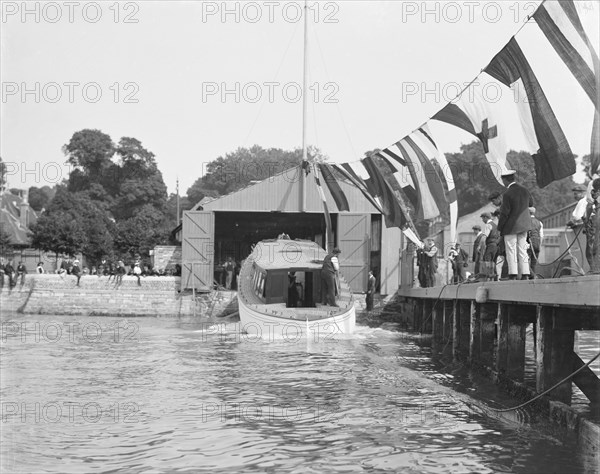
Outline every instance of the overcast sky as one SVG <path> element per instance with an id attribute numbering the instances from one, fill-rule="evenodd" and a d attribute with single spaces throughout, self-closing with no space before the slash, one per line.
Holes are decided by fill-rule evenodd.
<path id="1" fill-rule="evenodd" d="M 2 65 L 1 157 L 11 165 L 10 187 L 51 184 L 68 173 L 61 148 L 75 132 L 88 127 L 106 132 L 116 143 L 122 136 L 135 137 L 154 154 L 170 192 L 174 192 L 177 176 L 182 194 L 202 173 L 206 163 L 241 146 L 258 145 L 290 149 L 301 146 L 302 109 L 298 86 L 302 83 L 303 41 L 302 2 L 257 2 L 145 1 L 137 2 L 2 2 Z M 471 81 L 520 27 L 540 2 L 419 2 L 347 1 L 312 3 L 309 31 L 309 91 L 308 139 L 335 162 L 356 161 L 365 151 L 390 145 L 420 125 L 457 95 L 458 87 Z M 458 151 L 460 144 L 472 141 L 471 136 L 445 124 L 433 124 L 432 131 L 445 152 Z M 589 152 L 589 138 L 572 146 L 580 156 Z M 564 99 L 577 106 L 586 97 L 570 96 Z M 533 22 L 524 29 L 537 28 Z"/>

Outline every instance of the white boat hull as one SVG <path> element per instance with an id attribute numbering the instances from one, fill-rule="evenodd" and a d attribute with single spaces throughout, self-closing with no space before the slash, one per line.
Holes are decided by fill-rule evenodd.
<path id="1" fill-rule="evenodd" d="M 242 299 L 238 298 L 241 324 L 241 331 L 247 334 L 248 339 L 267 342 L 284 340 L 290 342 L 295 342 L 308 337 L 313 342 L 324 342 L 334 340 L 337 336 L 354 333 L 356 319 L 354 305 L 346 312 L 334 316 L 311 320 L 307 320 L 299 307 L 294 319 L 277 316 L 272 316 L 255 310 L 245 305 Z"/>

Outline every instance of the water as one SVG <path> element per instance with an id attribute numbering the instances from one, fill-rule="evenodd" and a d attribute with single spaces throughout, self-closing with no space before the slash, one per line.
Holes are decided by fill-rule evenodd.
<path id="1" fill-rule="evenodd" d="M 487 416 L 482 408 L 493 396 L 485 384 L 459 382 L 440 371 L 428 356 L 428 349 L 419 347 L 412 339 L 392 331 L 359 327 L 356 335 L 334 341 L 252 342 L 236 333 L 237 326 L 229 322 L 219 335 L 196 322 L 153 318 L 125 319 L 3 315 L 2 369 L 2 473 L 209 472 L 274 472 L 281 473 L 370 472 L 436 473 L 457 472 L 574 473 L 594 470 L 593 461 L 578 453 L 573 438 L 539 427 Z"/>

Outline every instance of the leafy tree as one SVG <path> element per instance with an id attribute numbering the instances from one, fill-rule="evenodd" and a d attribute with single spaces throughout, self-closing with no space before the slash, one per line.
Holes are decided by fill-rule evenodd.
<path id="1" fill-rule="evenodd" d="M 72 254 L 80 250 L 85 256 L 93 261 L 99 261 L 103 255 L 112 254 L 113 244 L 114 224 L 106 210 L 92 199 L 84 192 L 72 193 L 60 185 L 46 212 L 40 218 L 37 225 L 32 229 L 34 246 L 42 249 Z"/>
<path id="2" fill-rule="evenodd" d="M 135 215 L 126 220 L 121 221 L 117 223 L 117 232 L 115 240 L 115 246 L 120 254 L 132 257 L 137 254 L 144 255 L 148 255 L 150 250 L 160 243 L 167 242 L 170 230 L 173 226 L 169 227 L 165 219 L 164 214 L 150 205 L 146 205 L 139 210 Z"/>
<path id="3" fill-rule="evenodd" d="M 262 180 L 300 164 L 302 160 L 302 149 L 297 149 L 290 151 L 274 148 L 264 149 L 257 144 L 249 148 L 240 148 L 208 163 L 205 175 L 197 180 L 187 191 L 187 198 L 193 206 L 206 196 L 216 197 L 236 191 L 257 180 Z M 317 147 L 309 147 L 308 152 L 309 161 L 325 162 L 327 158 Z"/>
<path id="4" fill-rule="evenodd" d="M 3 222 L 0 228 L 0 254 L 4 254 L 11 250 L 12 246 L 12 242 L 10 234 L 4 229 L 4 225 Z"/>
<path id="5" fill-rule="evenodd" d="M 29 188 L 28 195 L 29 204 L 33 210 L 40 212 L 42 208 L 46 208 L 48 204 L 54 196 L 55 191 L 48 186 L 44 186 L 41 188 L 33 187 L 33 186 Z"/>
<path id="6" fill-rule="evenodd" d="M 91 179 L 92 181 L 96 181 L 100 179 L 103 171 L 111 164 L 111 159 L 115 152 L 115 146 L 109 135 L 105 134 L 99 130 L 85 129 L 75 133 L 69 142 L 63 146 L 63 151 L 67 158 L 68 163 L 77 168 L 80 168 L 84 175 Z"/>
<path id="7" fill-rule="evenodd" d="M 194 206 L 192 204 L 186 196 L 180 196 L 179 211 L 179 217 L 176 216 L 177 212 L 177 197 L 175 193 L 171 193 L 167 202 L 166 206 L 165 215 L 167 222 L 171 224 L 173 228 L 180 222 L 184 211 L 189 210 Z"/>
<path id="8" fill-rule="evenodd" d="M 48 252 L 54 252 L 58 260 L 58 254 L 64 254 L 73 255 L 83 250 L 86 239 L 85 233 L 80 223 L 65 212 L 56 212 L 51 215 L 44 213 L 32 227 L 32 243 L 33 247 Z"/>

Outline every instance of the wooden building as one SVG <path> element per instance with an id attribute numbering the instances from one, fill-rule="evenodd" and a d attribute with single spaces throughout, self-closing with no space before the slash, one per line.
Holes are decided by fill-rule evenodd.
<path id="1" fill-rule="evenodd" d="M 264 239 L 274 238 L 285 232 L 292 239 L 299 238 L 312 240 L 324 247 L 325 225 L 323 207 L 313 175 L 309 174 L 301 185 L 302 169 L 298 166 L 237 191 L 209 201 L 204 200 L 189 211 L 184 212 L 181 232 L 182 252 L 182 288 L 206 291 L 212 289 L 215 271 L 229 256 L 239 262 L 248 256 L 253 244 Z M 322 185 L 331 215 L 335 245 L 343 251 L 340 256 L 341 270 L 354 292 L 365 292 L 369 268 L 374 271 L 382 294 L 393 294 L 399 287 L 399 259 L 402 242 L 401 231 L 397 228 L 386 228 L 382 215 L 352 183 L 338 182 L 349 202 L 350 211 L 339 211 L 327 187 Z"/>

